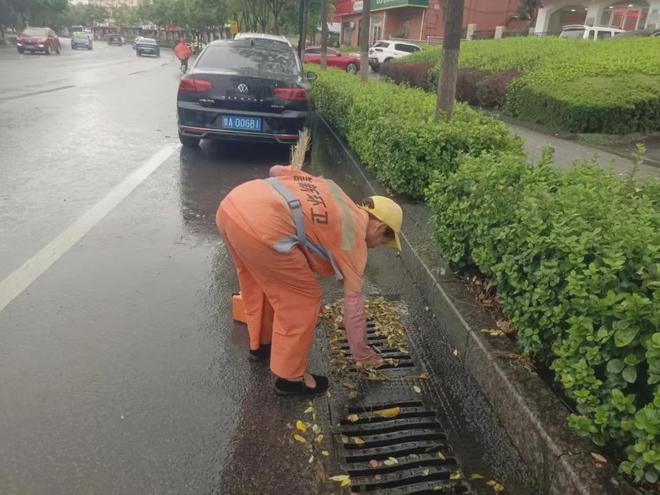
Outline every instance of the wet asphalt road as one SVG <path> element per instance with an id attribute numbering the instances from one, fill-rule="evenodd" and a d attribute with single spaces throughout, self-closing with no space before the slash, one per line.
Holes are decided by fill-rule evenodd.
<path id="1" fill-rule="evenodd" d="M 299 471 L 304 453 L 289 448 L 290 435 L 285 425 L 306 406 L 301 402 L 276 401 L 267 369 L 247 364 L 245 330 L 229 318 L 231 292 L 236 289 L 233 267 L 215 230 L 214 214 L 221 197 L 239 182 L 267 174 L 268 165 L 287 160 L 287 149 L 268 147 L 211 145 L 195 151 L 180 149 L 176 135 L 175 97 L 179 79 L 178 64 L 171 53 L 164 50 L 161 58 L 137 58 L 129 46 L 111 48 L 97 41 L 93 51 L 72 51 L 67 46 L 61 56 L 19 55 L 12 48 L 0 51 L 0 284 L 0 394 L 0 494 L 101 494 L 306 493 L 308 480 Z M 39 275 L 30 284 L 23 264 L 36 256 L 41 263 L 31 268 Z M 143 173 L 132 191 L 125 180 L 138 169 Z M 16 288 L 16 275 L 27 287 L 14 298 L 7 295 Z M 86 224 L 87 232 L 80 224 L 81 217 L 96 205 Z M 121 201 L 108 202 L 108 194 L 120 194 Z M 68 245 L 64 234 L 82 239 Z M 144 164 L 156 169 L 145 177 Z"/>

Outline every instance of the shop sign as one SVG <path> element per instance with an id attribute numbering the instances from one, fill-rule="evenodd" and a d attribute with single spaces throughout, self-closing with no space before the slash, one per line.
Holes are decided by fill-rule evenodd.
<path id="1" fill-rule="evenodd" d="M 383 10 L 392 8 L 405 7 L 428 7 L 428 0 L 371 0 L 371 11 L 379 10 Z"/>

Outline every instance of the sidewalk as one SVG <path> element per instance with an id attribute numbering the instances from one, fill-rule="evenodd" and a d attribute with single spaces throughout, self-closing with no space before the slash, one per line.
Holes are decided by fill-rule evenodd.
<path id="1" fill-rule="evenodd" d="M 562 167 L 570 167 L 575 160 L 590 160 L 597 154 L 599 163 L 605 168 L 613 167 L 618 175 L 624 175 L 633 168 L 633 163 L 630 159 L 575 141 L 557 137 L 504 121 L 509 129 L 523 138 L 525 142 L 524 148 L 530 160 L 538 160 L 541 156 L 544 149 L 548 146 L 553 147 L 555 162 Z M 660 167 L 647 164 L 642 164 L 639 169 L 638 176 L 643 177 L 660 177 Z"/>

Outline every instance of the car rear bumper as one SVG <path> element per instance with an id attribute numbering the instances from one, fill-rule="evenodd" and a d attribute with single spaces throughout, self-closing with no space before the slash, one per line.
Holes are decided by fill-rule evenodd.
<path id="1" fill-rule="evenodd" d="M 296 143 L 299 133 L 308 124 L 308 111 L 285 111 L 281 113 L 255 112 L 249 112 L 206 107 L 192 102 L 179 102 L 178 109 L 178 122 L 181 135 L 205 138 L 262 142 Z M 222 115 L 232 115 L 262 118 L 262 132 L 244 130 L 234 130 L 224 129 L 218 124 L 222 119 Z"/>
<path id="2" fill-rule="evenodd" d="M 268 133 L 228 130 L 213 128 L 194 127 L 179 125 L 179 133 L 184 136 L 198 137 L 198 138 L 230 140 L 257 142 L 275 142 L 283 144 L 292 144 L 296 142 L 298 138 L 298 134 L 290 134 Z"/>

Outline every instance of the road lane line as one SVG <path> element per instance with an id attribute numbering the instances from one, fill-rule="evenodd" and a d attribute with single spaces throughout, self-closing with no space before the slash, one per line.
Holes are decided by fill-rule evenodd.
<path id="1" fill-rule="evenodd" d="M 14 96 L 6 97 L 0 97 L 0 101 L 4 102 L 5 101 L 9 101 L 28 97 L 33 96 L 59 91 L 69 89 L 76 87 L 75 85 L 67 85 L 50 89 L 27 93 L 22 94 Z"/>
<path id="2" fill-rule="evenodd" d="M 156 170 L 179 148 L 179 144 L 169 144 L 164 147 L 128 176 L 102 199 L 77 219 L 73 223 L 0 283 L 0 312 L 28 287 L 81 239 L 111 211 Z"/>

